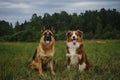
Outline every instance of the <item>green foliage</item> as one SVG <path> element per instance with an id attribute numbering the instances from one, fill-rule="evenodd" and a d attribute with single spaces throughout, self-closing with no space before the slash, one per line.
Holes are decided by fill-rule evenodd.
<path id="1" fill-rule="evenodd" d="M 92 32 L 88 32 L 90 33 L 83 34 L 83 38 L 86 39 L 93 39 L 93 33 Z"/>
<path id="2" fill-rule="evenodd" d="M 114 35 L 115 36 L 117 35 L 113 33 L 114 32 L 108 31 L 104 33 L 102 37 L 104 39 L 113 39 Z"/>
<path id="3" fill-rule="evenodd" d="M 30 65 L 32 58 L 34 52 L 38 44 L 39 43 L 0 43 L 0 80 L 119 80 L 120 78 L 119 74 L 120 74 L 120 52 L 120 40 L 102 40 L 101 43 L 96 43 L 95 39 L 90 41 L 84 41 L 84 44 L 85 48 L 91 67 L 89 71 L 85 72 L 81 72 L 76 69 L 70 69 L 70 70 L 66 68 L 66 43 L 61 41 L 56 42 L 55 47 L 55 51 L 54 60 L 55 62 L 54 67 L 56 75 L 53 77 L 51 74 L 49 68 L 48 70 L 44 72 L 44 76 L 40 76 L 38 71 L 32 70 Z"/>
<path id="4" fill-rule="evenodd" d="M 66 32 L 70 30 L 75 30 L 79 29 L 83 31 L 85 36 L 83 37 L 86 39 L 120 39 L 120 12 L 116 11 L 116 9 L 109 10 L 111 9 L 106 10 L 103 8 L 99 11 L 94 11 L 88 10 L 90 11 L 85 11 L 85 13 L 77 14 L 78 13 L 69 14 L 65 11 L 61 11 L 60 13 L 53 13 L 51 16 L 49 13 L 45 13 L 43 17 L 39 16 L 35 13 L 32 16 L 30 20 L 28 20 L 21 24 L 17 21 L 14 28 L 13 29 L 12 24 L 8 24 L 10 23 L 4 21 L 0 21 L 0 41 L 33 41 L 38 41 L 40 37 L 41 29 L 44 26 L 49 29 L 54 26 L 56 34 L 55 32 L 56 41 L 57 40 L 63 40 L 67 39 L 65 37 Z"/>
<path id="5" fill-rule="evenodd" d="M 11 36 L 10 41 L 24 41 L 29 42 L 36 41 L 37 39 L 37 42 L 40 37 L 40 33 L 36 32 L 34 32 L 34 31 L 30 29 L 28 30 L 21 31 L 16 33 Z M 36 36 L 36 34 L 37 34 L 37 35 Z"/>
<path id="6" fill-rule="evenodd" d="M 7 36 L 5 35 L 10 35 L 14 32 L 12 32 L 13 28 L 13 26 L 7 22 L 3 20 L 1 21 L 0 19 L 0 37 Z"/>
<path id="7" fill-rule="evenodd" d="M 55 39 L 58 40 L 65 40 L 66 39 L 66 35 L 67 31 L 58 31 L 55 36 Z"/>
<path id="8" fill-rule="evenodd" d="M 94 38 L 99 39 L 103 38 L 100 36 L 103 35 L 103 31 L 102 26 L 100 23 L 97 23 L 95 34 L 96 33 L 95 37 L 94 35 Z"/>

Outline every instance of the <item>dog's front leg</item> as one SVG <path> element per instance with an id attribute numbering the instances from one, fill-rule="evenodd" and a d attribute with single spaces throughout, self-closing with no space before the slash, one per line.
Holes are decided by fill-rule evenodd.
<path id="1" fill-rule="evenodd" d="M 70 69 L 70 64 L 71 60 L 70 59 L 70 54 L 68 53 L 66 54 L 67 62 L 66 64 L 68 69 Z"/>
<path id="2" fill-rule="evenodd" d="M 56 75 L 55 74 L 53 66 L 53 58 L 50 62 L 50 68 L 52 75 Z"/>
<path id="3" fill-rule="evenodd" d="M 43 75 L 42 65 L 42 61 L 40 57 L 39 58 L 39 63 L 38 61 L 39 67 L 39 71 L 40 75 Z"/>
<path id="4" fill-rule="evenodd" d="M 67 68 L 70 69 L 70 57 L 67 56 Z"/>

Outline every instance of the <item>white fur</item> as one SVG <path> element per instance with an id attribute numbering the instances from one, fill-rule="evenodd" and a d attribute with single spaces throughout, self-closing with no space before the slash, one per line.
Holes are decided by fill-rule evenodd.
<path id="1" fill-rule="evenodd" d="M 73 65 L 76 65 L 78 62 L 78 55 L 72 55 L 71 58 L 71 63 L 69 64 Z"/>
<path id="2" fill-rule="evenodd" d="M 67 45 L 69 48 L 70 55 L 75 55 L 76 53 L 76 49 L 80 47 L 81 43 L 80 42 L 76 42 L 75 46 L 72 42 L 67 42 Z"/>
<path id="3" fill-rule="evenodd" d="M 79 48 L 79 47 L 81 43 L 77 42 L 75 46 L 72 42 L 67 42 L 67 46 L 69 47 L 69 53 L 66 54 L 66 56 L 69 56 L 71 61 L 70 65 L 71 64 L 72 65 L 76 65 L 78 62 L 78 57 L 82 58 L 81 57 L 81 54 L 80 57 L 77 53 L 76 55 L 76 49 Z"/>
<path id="4" fill-rule="evenodd" d="M 86 64 L 84 63 L 80 65 L 79 63 L 79 69 L 81 72 L 86 68 Z"/>
<path id="5" fill-rule="evenodd" d="M 67 44 L 68 48 L 69 46 L 70 52 L 72 51 L 76 51 L 77 47 L 78 49 L 81 44 L 80 42 L 76 42 L 76 43 L 74 46 L 73 42 L 67 42 Z M 74 53 L 75 53 L 76 52 L 74 52 Z"/>
<path id="6" fill-rule="evenodd" d="M 67 69 L 70 69 L 70 65 L 69 66 L 68 64 Z"/>

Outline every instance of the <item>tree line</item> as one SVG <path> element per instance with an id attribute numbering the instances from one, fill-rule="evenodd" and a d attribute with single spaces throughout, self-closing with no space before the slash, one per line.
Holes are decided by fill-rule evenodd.
<path id="1" fill-rule="evenodd" d="M 103 8 L 102 9 L 98 11 L 99 10 L 90 11 L 92 10 L 85 11 L 84 13 L 76 14 L 78 13 L 69 14 L 65 11 L 61 11 L 60 13 L 55 13 L 50 15 L 49 13 L 45 13 L 43 17 L 41 16 L 39 16 L 35 13 L 32 15 L 30 20 L 28 21 L 25 20 L 25 22 L 20 24 L 18 21 L 16 22 L 15 27 L 10 23 L 3 20 L 0 20 L 0 41 L 19 41 L 32 42 L 39 41 L 41 34 L 41 28 L 44 26 L 46 26 L 46 28 L 54 27 L 55 29 L 55 39 L 58 40 L 65 40 L 66 38 L 66 32 L 70 30 L 74 30 L 81 29 L 79 30 L 83 31 L 84 39 L 120 39 L 120 12 L 115 9 L 109 9 L 107 10 Z"/>

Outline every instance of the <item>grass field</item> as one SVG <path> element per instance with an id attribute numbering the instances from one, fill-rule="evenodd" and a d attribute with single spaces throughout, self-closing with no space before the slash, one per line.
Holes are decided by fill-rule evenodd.
<path id="1" fill-rule="evenodd" d="M 80 73 L 77 69 L 72 69 L 68 70 L 65 66 L 66 60 L 65 54 L 66 54 L 65 46 L 65 42 L 60 41 L 55 43 L 55 54 L 54 59 L 55 63 L 54 65 L 56 74 L 57 75 L 53 77 L 50 72 L 49 70 L 45 71 L 45 76 L 42 77 L 40 76 L 38 71 L 35 71 L 31 69 L 30 64 L 33 54 L 38 44 L 39 43 L 0 43 L 0 80 L 120 80 L 120 40 L 105 40 L 97 44 L 95 40 L 88 41 L 88 40 L 84 42 L 84 46 L 86 50 L 88 57 L 89 61 L 92 66 L 89 71 Z"/>

